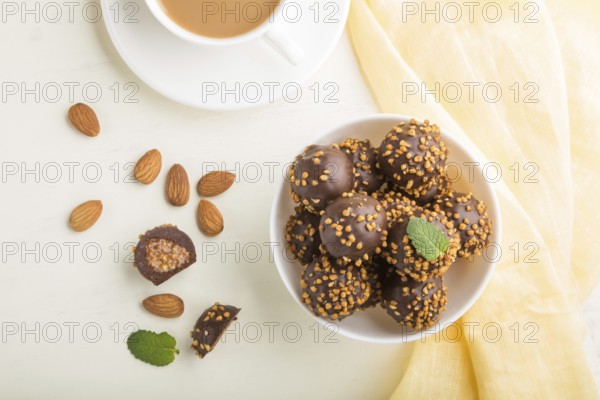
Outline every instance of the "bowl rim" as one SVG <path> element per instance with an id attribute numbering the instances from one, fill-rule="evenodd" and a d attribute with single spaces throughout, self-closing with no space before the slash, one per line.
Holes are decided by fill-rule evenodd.
<path id="1" fill-rule="evenodd" d="M 364 342 L 382 344 L 395 344 L 411 342 L 439 332 L 446 327 L 455 323 L 473 306 L 488 285 L 493 274 L 499 257 L 496 257 L 488 263 L 489 266 L 479 285 L 466 302 L 453 314 L 457 315 L 443 325 L 439 323 L 435 325 L 435 329 L 418 330 L 407 334 L 404 329 L 400 329 L 397 337 L 381 338 L 376 338 L 343 328 L 335 321 L 329 321 L 315 315 L 307 308 L 295 294 L 295 289 L 283 276 L 284 263 L 277 251 L 285 251 L 285 245 L 278 246 L 278 239 L 276 232 L 282 228 L 275 226 L 279 207 L 279 200 L 288 183 L 284 176 L 276 181 L 277 186 L 271 206 L 269 226 L 269 239 L 274 262 L 280 278 L 290 295 L 305 313 L 325 328 L 346 337 Z M 389 113 L 377 113 L 359 116 L 334 125 L 313 138 L 313 143 L 318 143 L 334 132 L 364 122 L 393 119 L 399 122 L 415 120 L 422 124 L 424 119 L 401 114 Z M 494 224 L 494 243 L 501 243 L 502 225 L 500 206 L 495 188 L 493 184 L 484 180 L 493 204 L 491 217 Z M 460 143 L 454 134 L 440 127 L 442 138 L 450 137 L 452 142 L 457 144 L 470 159 L 484 165 L 490 163 L 474 143 Z M 300 154 L 303 149 L 296 153 Z"/>

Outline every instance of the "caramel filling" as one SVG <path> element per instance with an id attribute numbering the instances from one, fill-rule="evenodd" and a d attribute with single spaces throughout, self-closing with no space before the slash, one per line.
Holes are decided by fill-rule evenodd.
<path id="1" fill-rule="evenodd" d="M 170 240 L 162 239 L 151 239 L 148 243 L 146 251 L 146 260 L 152 269 L 158 272 L 168 272 L 179 268 L 186 263 L 189 262 L 190 254 L 188 250 Z"/>

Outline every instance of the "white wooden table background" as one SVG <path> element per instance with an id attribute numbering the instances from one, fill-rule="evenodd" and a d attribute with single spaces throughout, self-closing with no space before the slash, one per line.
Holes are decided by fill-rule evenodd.
<path id="1" fill-rule="evenodd" d="M 112 45 L 101 22 L 20 23 L 13 18 L 0 25 L 0 77 L 3 97 L 0 106 L 1 222 L 2 264 L 0 270 L 0 369 L 2 398 L 159 398 L 170 395 L 180 398 L 279 398 L 283 392 L 286 398 L 386 399 L 400 379 L 398 367 L 410 346 L 385 346 L 366 344 L 335 336 L 332 344 L 287 294 L 267 253 L 269 211 L 275 186 L 270 175 L 271 165 L 278 179 L 284 164 L 322 131 L 346 119 L 378 111 L 359 70 L 346 33 L 329 60 L 304 87 L 300 101 L 293 104 L 282 100 L 256 109 L 232 112 L 207 112 L 183 107 L 162 97 L 145 85 L 124 65 Z M 166 222 L 177 224 L 191 235 L 201 253 L 198 264 L 157 290 L 127 265 L 127 246 L 144 230 Z M 227 225 L 222 236 L 208 240 L 198 230 L 194 221 L 198 196 L 193 193 L 189 205 L 181 209 L 168 206 L 162 195 L 166 168 L 177 161 L 186 167 L 193 183 L 215 163 L 237 171 L 242 179 L 230 191 L 214 200 L 222 211 Z M 234 330 L 215 352 L 200 362 L 189 349 L 188 331 L 201 311 L 215 300 L 242 307 L 237 334 Z M 175 335 L 182 351 L 174 364 L 162 369 L 142 364 L 131 356 L 122 342 L 133 325 L 158 331 L 166 330 Z M 84 101 L 82 89 L 88 83 L 91 91 L 100 86 L 102 94 L 95 106 L 102 124 L 102 134 L 93 140 L 72 131 L 64 117 L 71 101 Z M 131 163 L 153 146 L 162 150 L 164 165 L 160 178 L 150 187 L 125 182 Z M 176 293 L 186 300 L 187 312 L 177 320 L 163 320 L 149 315 L 138 305 L 145 296 L 166 291 Z M 595 376 L 600 378 L 600 289 L 596 291 L 583 309 L 590 328 L 585 344 Z M 98 198 L 104 201 L 104 213 L 96 226 L 82 234 L 71 233 L 66 224 L 70 210 L 81 201 Z M 329 82 L 339 89 L 332 103 L 314 99 L 314 84 L 321 88 Z M 124 101 L 133 86 L 139 87 L 134 104 Z M 62 88 L 62 95 L 55 101 L 57 86 Z M 69 86 L 73 87 L 74 99 L 69 99 Z M 34 91 L 24 94 L 22 85 Z"/>

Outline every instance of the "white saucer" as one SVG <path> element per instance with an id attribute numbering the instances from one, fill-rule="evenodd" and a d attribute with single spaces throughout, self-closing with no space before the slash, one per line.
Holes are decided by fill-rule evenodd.
<path id="1" fill-rule="evenodd" d="M 126 63 L 138 77 L 155 90 L 174 101 L 196 108 L 215 110 L 228 110 L 245 108 L 260 104 L 273 102 L 283 96 L 292 102 L 296 95 L 296 88 L 308 79 L 324 62 L 333 50 L 344 29 L 349 10 L 350 0 L 331 0 L 297 1 L 302 9 L 302 15 L 298 22 L 292 23 L 280 18 L 276 22 L 304 50 L 306 57 L 300 65 L 292 66 L 261 38 L 243 44 L 224 47 L 203 47 L 186 42 L 165 29 L 153 16 L 143 0 L 100 0 L 108 32 L 117 50 Z M 315 24 L 316 4 L 319 9 L 319 22 Z M 337 21 L 325 20 L 332 13 Z"/>

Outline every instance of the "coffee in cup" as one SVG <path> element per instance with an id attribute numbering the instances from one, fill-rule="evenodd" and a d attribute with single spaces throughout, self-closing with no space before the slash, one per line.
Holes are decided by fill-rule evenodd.
<path id="1" fill-rule="evenodd" d="M 213 38 L 227 38 L 242 35 L 253 30 L 271 18 L 276 8 L 279 4 L 279 0 L 160 0 L 164 11 L 171 20 L 188 31 L 201 36 Z"/>

